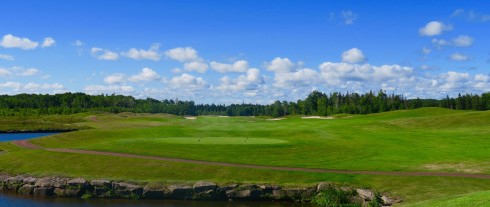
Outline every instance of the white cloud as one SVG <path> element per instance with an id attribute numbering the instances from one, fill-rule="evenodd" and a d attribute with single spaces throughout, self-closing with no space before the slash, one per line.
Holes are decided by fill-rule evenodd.
<path id="1" fill-rule="evenodd" d="M 125 56 L 129 58 L 138 60 L 145 59 L 156 61 L 159 61 L 161 57 L 160 56 L 159 51 L 158 53 L 159 46 L 158 44 L 154 44 L 150 47 L 151 48 L 147 50 L 132 48 L 127 51 L 128 52 L 121 53 Z"/>
<path id="2" fill-rule="evenodd" d="M 231 79 L 227 76 L 222 77 L 220 80 L 221 80 L 221 84 L 218 88 L 219 90 L 226 91 L 252 90 L 256 90 L 257 89 L 259 84 L 260 84 L 264 81 L 263 80 L 260 75 L 260 71 L 256 68 L 252 68 L 247 70 L 246 75 L 241 75 L 237 78 L 233 80 Z"/>
<path id="3" fill-rule="evenodd" d="M 125 75 L 120 73 L 115 73 L 117 74 L 113 74 L 108 76 L 104 78 L 104 82 L 112 85 L 115 84 L 121 84 L 125 82 L 126 77 Z"/>
<path id="4" fill-rule="evenodd" d="M 461 35 L 453 39 L 453 42 L 454 46 L 459 47 L 468 47 L 472 45 L 474 41 L 475 40 L 471 37 L 466 35 Z"/>
<path id="5" fill-rule="evenodd" d="M 422 49 L 422 53 L 426 55 L 430 54 L 431 50 L 431 49 L 424 47 Z"/>
<path id="6" fill-rule="evenodd" d="M 59 90 L 64 89 L 64 86 L 60 84 L 56 83 L 50 84 L 45 84 L 33 83 L 31 82 L 27 84 L 22 88 L 32 91 L 47 90 Z"/>
<path id="7" fill-rule="evenodd" d="M 143 68 L 141 72 L 139 74 L 131 76 L 128 80 L 133 82 L 148 81 L 154 81 L 160 79 L 160 75 L 156 72 L 153 70 L 149 68 Z"/>
<path id="8" fill-rule="evenodd" d="M 178 88 L 184 90 L 197 90 L 202 89 L 206 86 L 206 82 L 200 77 L 195 77 L 191 75 L 185 73 L 180 76 L 174 77 L 170 80 L 169 85 L 172 88 Z"/>
<path id="9" fill-rule="evenodd" d="M 431 40 L 433 41 L 432 42 L 435 46 L 436 47 L 440 49 L 441 48 L 445 46 L 447 46 L 451 44 L 447 41 L 443 39 L 439 39 L 435 38 Z"/>
<path id="10" fill-rule="evenodd" d="M 79 47 L 83 46 L 85 44 L 80 40 L 75 40 L 77 41 L 73 42 L 73 45 Z"/>
<path id="11" fill-rule="evenodd" d="M 275 78 L 275 86 L 283 88 L 289 88 L 293 87 L 302 86 L 313 85 L 319 81 L 319 74 L 318 72 L 308 68 L 304 68 L 293 72 L 281 73 L 276 73 Z"/>
<path id="12" fill-rule="evenodd" d="M 100 60 L 117 60 L 119 57 L 120 56 L 116 53 L 109 50 L 104 49 L 95 47 L 91 48 L 91 55 Z"/>
<path id="13" fill-rule="evenodd" d="M 14 59 L 14 57 L 10 55 L 2 54 L 0 54 L 0 59 L 11 61 L 15 60 Z"/>
<path id="14" fill-rule="evenodd" d="M 184 69 L 188 71 L 195 71 L 201 73 L 203 73 L 207 71 L 208 67 L 209 66 L 205 63 L 197 61 L 192 61 L 194 62 L 185 63 L 184 65 Z"/>
<path id="15" fill-rule="evenodd" d="M 342 16 L 344 20 L 344 23 L 347 25 L 353 24 L 354 22 L 357 18 L 357 14 L 356 14 L 349 10 L 345 11 L 342 11 Z"/>
<path id="16" fill-rule="evenodd" d="M 342 53 L 342 60 L 343 62 L 354 63 L 360 63 L 365 61 L 366 59 L 362 51 L 356 48 L 352 48 Z"/>
<path id="17" fill-rule="evenodd" d="M 278 73 L 286 72 L 290 72 L 294 71 L 295 64 L 288 59 L 289 58 L 284 58 L 276 57 L 276 58 L 271 61 L 271 62 L 267 64 L 266 68 L 270 71 L 272 71 Z"/>
<path id="18" fill-rule="evenodd" d="M 448 59 L 455 61 L 465 61 L 469 59 L 469 57 L 463 54 L 459 53 L 454 53 L 448 57 L 450 58 Z"/>
<path id="19" fill-rule="evenodd" d="M 28 69 L 22 70 L 20 74 L 22 76 L 29 76 L 36 75 L 39 71 L 38 69 L 34 68 L 30 68 Z"/>
<path id="20" fill-rule="evenodd" d="M 36 68 L 27 68 L 27 69 L 20 67 L 14 66 L 16 67 L 8 68 L 0 68 L 0 76 L 5 77 L 14 75 L 17 76 L 31 76 L 35 75 L 39 73 L 39 70 Z"/>
<path id="21" fill-rule="evenodd" d="M 212 61 L 210 64 L 211 68 L 216 71 L 221 73 L 234 72 L 246 72 L 249 67 L 248 64 L 248 62 L 244 60 L 240 60 L 236 61 L 232 64 L 219 63 L 219 62 Z"/>
<path id="22" fill-rule="evenodd" d="M 12 72 L 9 70 L 4 68 L 0 68 L 0 77 L 6 77 L 12 75 Z"/>
<path id="23" fill-rule="evenodd" d="M 49 47 L 54 46 L 54 45 L 56 42 L 53 38 L 49 37 L 45 37 L 47 38 L 44 38 L 44 40 L 41 46 L 44 47 Z"/>
<path id="24" fill-rule="evenodd" d="M 437 21 L 432 21 L 428 23 L 423 27 L 419 29 L 419 34 L 423 36 L 434 36 L 439 35 L 443 33 L 443 31 L 448 31 L 453 29 L 451 25 L 445 25 L 444 23 Z"/>
<path id="25" fill-rule="evenodd" d="M 8 34 L 4 36 L 0 42 L 0 46 L 7 48 L 19 48 L 25 50 L 29 50 L 37 48 L 39 45 L 39 43 L 34 41 L 29 40 L 31 39 L 18 37 Z"/>
<path id="26" fill-rule="evenodd" d="M 488 75 L 481 74 L 477 74 L 476 76 L 475 74 L 475 80 L 477 81 L 486 82 L 490 82 L 490 76 Z"/>
<path id="27" fill-rule="evenodd" d="M 0 83 L 0 88 L 9 88 L 13 90 L 19 90 L 22 86 L 22 84 L 17 82 L 12 82 L 8 81 L 10 82 Z"/>
<path id="28" fill-rule="evenodd" d="M 191 47 L 179 47 L 177 48 L 176 48 L 165 51 L 165 54 L 168 58 L 182 62 L 194 61 L 199 60 L 199 57 L 196 50 Z"/>
<path id="29" fill-rule="evenodd" d="M 96 95 L 99 94 L 109 94 L 116 93 L 114 94 L 132 95 L 136 91 L 135 90 L 132 86 L 126 85 L 89 85 L 84 88 L 84 91 L 88 94 Z"/>

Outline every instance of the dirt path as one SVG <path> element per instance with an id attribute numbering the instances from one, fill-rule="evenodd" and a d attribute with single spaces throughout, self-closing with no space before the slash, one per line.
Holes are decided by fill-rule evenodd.
<path id="1" fill-rule="evenodd" d="M 204 161 L 186 159 L 151 156 L 121 153 L 85 150 L 58 148 L 44 148 L 33 144 L 26 140 L 17 140 L 12 142 L 12 144 L 25 148 L 32 149 L 43 149 L 48 151 L 69 153 L 86 154 L 121 157 L 146 159 L 185 163 L 208 165 L 231 167 L 238 167 L 258 169 L 264 169 L 288 171 L 310 172 L 319 173 L 357 174 L 366 175 L 384 175 L 407 176 L 445 177 L 456 177 L 467 178 L 490 179 L 490 174 L 481 174 L 459 173 L 431 172 L 399 172 L 377 171 L 366 171 L 346 170 L 324 169 L 305 168 L 287 167 L 265 166 L 261 165 L 226 163 L 222 162 Z"/>

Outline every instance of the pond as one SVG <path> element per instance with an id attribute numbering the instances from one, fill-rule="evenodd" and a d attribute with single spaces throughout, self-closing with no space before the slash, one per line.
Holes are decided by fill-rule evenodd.
<path id="1" fill-rule="evenodd" d="M 46 136 L 57 134 L 59 133 L 57 132 L 50 132 L 32 133 L 28 132 L 30 133 L 0 133 L 0 142 L 5 142 L 15 140 L 20 140 L 36 138 Z"/>

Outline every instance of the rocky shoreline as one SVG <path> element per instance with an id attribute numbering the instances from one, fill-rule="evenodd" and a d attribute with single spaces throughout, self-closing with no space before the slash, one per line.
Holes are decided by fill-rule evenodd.
<path id="1" fill-rule="evenodd" d="M 402 201 L 378 193 L 369 189 L 357 189 L 346 187 L 342 187 L 328 183 L 320 183 L 316 186 L 304 187 L 284 187 L 273 185 L 239 184 L 235 184 L 219 186 L 213 182 L 201 181 L 192 184 L 175 184 L 166 186 L 149 184 L 145 185 L 141 185 L 125 182 L 119 182 L 107 180 L 87 180 L 83 178 L 44 177 L 38 178 L 23 175 L 13 176 L 4 174 L 0 176 L 0 191 L 9 191 L 27 195 L 40 196 L 75 197 L 76 198 L 112 198 L 135 199 L 161 199 L 186 200 L 241 201 L 274 201 L 297 202 L 309 203 L 317 196 L 326 189 L 334 188 L 343 192 L 353 192 L 349 197 L 349 202 L 358 204 L 361 206 L 367 206 L 371 203 L 377 203 L 381 206 L 389 206 Z"/>

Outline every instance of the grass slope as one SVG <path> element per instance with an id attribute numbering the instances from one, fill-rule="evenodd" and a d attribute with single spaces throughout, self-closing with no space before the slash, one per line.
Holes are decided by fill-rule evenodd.
<path id="1" fill-rule="evenodd" d="M 483 192 L 472 193 L 454 197 L 448 197 L 418 202 L 406 205 L 401 205 L 404 207 L 464 207 L 468 206 L 477 207 L 485 207 L 489 206 L 490 202 L 490 191 L 481 191 Z"/>
<path id="2" fill-rule="evenodd" d="M 177 116 L 158 114 L 134 114 L 130 113 L 112 114 L 100 113 L 77 115 L 84 118 L 83 122 L 71 124 L 92 129 L 60 134 L 31 141 L 44 147 L 85 149 L 225 162 L 283 166 L 359 170 L 462 172 L 471 173 L 490 173 L 488 148 L 490 144 L 490 112 L 456 111 L 438 108 L 424 108 L 416 110 L 391 112 L 367 115 L 343 116 L 328 120 L 312 119 L 291 116 L 284 120 L 270 121 L 263 117 L 225 117 L 201 116 L 194 120 L 188 120 Z M 305 185 L 322 181 L 328 181 L 370 187 L 402 196 L 408 203 L 416 201 L 481 191 L 490 190 L 490 180 L 456 178 L 350 175 L 292 172 L 208 166 L 128 158 L 119 158 L 103 156 L 71 154 L 22 149 L 7 143 L 0 143 L 0 170 L 4 172 L 43 175 L 83 176 L 89 178 L 102 178 L 151 182 L 161 182 L 211 180 L 222 183 L 241 182 L 254 182 Z"/>

